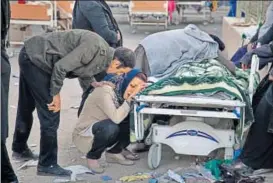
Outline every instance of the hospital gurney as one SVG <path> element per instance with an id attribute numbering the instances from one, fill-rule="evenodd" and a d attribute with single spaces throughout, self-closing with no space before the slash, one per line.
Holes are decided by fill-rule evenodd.
<path id="1" fill-rule="evenodd" d="M 41 1 L 37 2 L 29 2 L 25 4 L 19 4 L 16 2 L 11 3 L 10 7 L 11 9 L 11 17 L 10 24 L 13 25 L 20 25 L 24 26 L 29 25 L 41 25 L 46 26 L 52 28 L 57 27 L 56 9 L 53 7 L 56 7 L 56 1 L 53 2 L 49 1 Z M 10 41 L 11 46 L 12 45 L 22 45 L 24 41 L 18 42 Z"/>
<path id="2" fill-rule="evenodd" d="M 179 12 L 181 20 L 181 21 L 185 21 L 187 17 L 193 17 L 193 18 L 197 17 L 197 18 L 201 17 L 203 20 L 203 24 L 206 25 L 207 25 L 208 22 L 213 24 L 214 20 L 212 17 L 211 12 L 212 11 L 210 7 L 207 5 L 208 1 L 180 1 L 176 3 L 176 5 L 179 9 L 180 10 Z M 196 12 L 196 10 L 192 11 L 192 8 L 190 8 L 191 6 L 199 6 L 203 9 L 199 11 L 201 12 Z M 189 7 L 189 9 L 186 8 Z"/>
<path id="3" fill-rule="evenodd" d="M 144 125 L 143 118 L 144 114 L 186 116 L 186 120 L 173 126 L 153 124 L 151 128 L 150 135 L 145 139 L 146 143 L 151 144 L 148 156 L 148 164 L 149 168 L 154 169 L 159 166 L 161 159 L 161 152 L 162 144 L 168 145 L 173 149 L 175 153 L 180 154 L 202 156 L 208 156 L 213 151 L 220 148 L 225 148 L 225 159 L 233 159 L 234 146 L 242 142 L 244 133 L 247 129 L 245 126 L 245 117 L 246 103 L 238 100 L 223 100 L 211 97 L 207 98 L 178 96 L 159 96 L 147 95 L 149 96 L 140 95 L 135 98 L 134 109 L 134 122 L 136 139 L 140 141 L 144 139 Z M 235 136 L 235 130 L 232 129 L 222 130 L 214 128 L 204 122 L 204 118 L 237 119 L 240 131 L 239 136 Z M 259 62 L 258 58 L 255 54 L 252 59 L 252 64 L 249 83 L 249 95 L 252 99 L 254 89 L 253 85 L 254 81 L 254 76 L 258 68 Z M 183 107 L 183 109 L 174 109 L 162 107 L 162 104 L 179 107 Z"/>
<path id="4" fill-rule="evenodd" d="M 162 25 L 167 29 L 169 17 L 168 14 L 168 1 L 137 1 L 133 0 L 135 1 L 130 1 L 129 8 L 129 21 L 131 26 L 142 25 Z"/>

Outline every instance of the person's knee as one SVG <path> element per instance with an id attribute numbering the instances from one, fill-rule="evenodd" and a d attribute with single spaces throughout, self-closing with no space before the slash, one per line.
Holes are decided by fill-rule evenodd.
<path id="1" fill-rule="evenodd" d="M 105 126 L 103 132 L 107 140 L 111 140 L 116 138 L 118 135 L 120 130 L 118 125 L 112 122 Z"/>

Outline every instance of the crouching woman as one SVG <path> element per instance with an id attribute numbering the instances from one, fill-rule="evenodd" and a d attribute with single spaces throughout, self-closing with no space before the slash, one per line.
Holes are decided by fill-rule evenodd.
<path id="1" fill-rule="evenodd" d="M 84 105 L 77 124 L 73 133 L 73 141 L 78 149 L 82 152 L 86 154 L 88 166 L 94 173 L 103 173 L 104 169 L 98 161 L 105 150 L 106 161 L 110 163 L 115 163 L 125 165 L 133 165 L 134 162 L 126 159 L 121 153 L 124 148 L 123 141 L 127 139 L 128 134 L 122 133 L 129 130 L 122 128 L 128 128 L 128 125 L 123 125 L 129 121 L 124 120 L 128 115 L 130 111 L 132 99 L 135 95 L 143 89 L 147 80 L 146 76 L 137 69 L 133 69 L 132 71 L 120 76 L 111 76 L 110 83 L 107 82 L 95 88 L 91 95 L 89 95 Z"/>

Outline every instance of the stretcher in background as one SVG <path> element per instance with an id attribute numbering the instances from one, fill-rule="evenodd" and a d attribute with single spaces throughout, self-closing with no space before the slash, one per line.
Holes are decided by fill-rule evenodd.
<path id="1" fill-rule="evenodd" d="M 135 29 L 137 25 L 150 25 L 163 26 L 166 30 L 168 26 L 169 17 L 168 12 L 168 1 L 140 1 L 132 0 L 134 1 L 130 1 L 129 8 L 129 21 L 131 26 Z"/>
<path id="2" fill-rule="evenodd" d="M 111 9 L 114 15 L 115 14 L 127 14 L 128 16 L 129 12 L 129 1 L 106 1 L 109 6 Z"/>
<path id="3" fill-rule="evenodd" d="M 187 117 L 183 121 L 178 123 L 173 126 L 154 124 L 151 127 L 150 133 L 145 140 L 146 144 L 151 145 L 148 156 L 148 167 L 155 170 L 159 165 L 161 160 L 162 144 L 168 145 L 178 154 L 202 156 L 207 156 L 213 151 L 221 148 L 225 149 L 224 159 L 232 159 L 234 154 L 234 148 L 242 143 L 244 134 L 248 129 L 245 124 L 246 103 L 239 100 L 225 100 L 212 97 L 184 96 L 174 96 L 140 95 L 135 98 L 134 109 L 134 123 L 136 139 L 139 141 L 144 140 L 144 133 L 145 129 L 144 124 L 144 114 L 155 115 L 165 115 L 182 116 Z M 238 123 L 240 131 L 235 136 L 235 129 L 231 128 L 225 129 L 217 129 L 205 122 L 205 119 L 219 119 L 219 123 L 227 123 L 227 120 L 238 120 Z M 249 83 L 249 95 L 252 99 L 254 88 L 254 76 L 258 68 L 259 62 L 258 57 L 254 55 L 252 59 L 252 65 Z M 172 106 L 171 108 L 165 106 Z"/>
<path id="4" fill-rule="evenodd" d="M 24 4 L 20 4 L 15 1 L 16 2 L 11 2 L 10 6 L 11 10 L 11 18 L 10 22 L 11 26 L 16 25 L 16 26 L 20 26 L 20 29 L 24 29 L 28 26 L 34 25 L 38 25 L 45 26 L 46 32 L 48 28 L 49 29 L 53 30 L 57 27 L 57 22 L 55 5 L 56 1 L 53 2 L 49 1 L 42 1 L 28 2 Z M 9 39 L 11 47 L 13 45 L 23 45 L 24 40 L 18 41 L 14 41 L 11 39 Z"/>
<path id="5" fill-rule="evenodd" d="M 194 18 L 202 18 L 204 26 L 205 25 L 207 25 L 209 23 L 214 23 L 214 20 L 211 13 L 213 9 L 212 6 L 213 4 L 208 1 L 180 1 L 176 2 L 176 6 L 177 6 L 179 10 L 180 20 L 181 22 L 185 22 L 189 17 Z M 197 7 L 197 9 L 195 8 L 192 7 Z"/>
<path id="6" fill-rule="evenodd" d="M 57 8 L 58 26 L 63 30 L 68 30 L 72 28 L 72 16 L 74 4 L 74 1 L 60 1 L 58 0 L 57 3 Z"/>

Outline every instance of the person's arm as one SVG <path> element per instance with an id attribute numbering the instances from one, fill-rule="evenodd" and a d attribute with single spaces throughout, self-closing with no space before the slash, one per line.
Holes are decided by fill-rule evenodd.
<path id="1" fill-rule="evenodd" d="M 104 111 L 104 112 L 108 117 L 108 118 L 112 120 L 113 122 L 118 124 L 122 122 L 128 114 L 129 114 L 130 110 L 129 102 L 125 101 L 124 102 L 120 107 L 116 108 L 115 103 L 114 105 L 113 97 L 114 97 L 109 91 L 105 91 L 105 92 L 101 94 L 102 98 L 97 104 L 100 109 Z"/>
<path id="2" fill-rule="evenodd" d="M 258 40 L 259 30 L 261 28 L 258 28 L 255 34 L 250 40 L 250 44 L 254 43 Z"/>
<path id="3" fill-rule="evenodd" d="M 90 23 L 92 27 L 93 31 L 100 35 L 100 36 L 106 40 L 106 42 L 110 43 L 117 44 L 118 42 L 117 32 L 110 30 L 109 27 L 103 8 L 95 1 L 79 1 L 79 5 L 80 9 L 84 15 L 88 20 Z"/>
<path id="4" fill-rule="evenodd" d="M 99 47 L 95 44 L 85 41 L 84 40 L 81 44 L 72 51 L 57 62 L 54 66 L 51 78 L 51 85 L 50 92 L 51 96 L 53 96 L 57 95 L 60 91 L 63 85 L 63 82 L 68 72 L 73 71 L 73 70 L 89 63 L 93 58 L 98 51 Z"/>
<path id="5" fill-rule="evenodd" d="M 80 85 L 84 93 L 89 87 L 90 87 L 91 83 L 96 82 L 95 78 L 93 77 L 89 78 L 78 78 L 79 82 Z"/>
<path id="6" fill-rule="evenodd" d="M 240 61 L 244 66 L 244 68 L 249 68 L 247 67 L 251 64 L 252 58 L 252 57 L 255 53 L 258 57 L 262 58 L 273 58 L 273 42 L 271 42 L 271 44 L 262 45 L 261 47 L 255 49 L 248 52 L 244 55 Z M 263 64 L 259 64 L 261 65 L 265 65 L 268 63 L 261 63 Z M 271 59 L 267 60 L 269 61 Z M 266 59 L 262 59 L 264 60 Z"/>
<path id="7" fill-rule="evenodd" d="M 272 40 L 273 42 L 273 24 L 272 24 L 268 31 L 261 37 L 256 41 L 262 45 L 267 44 L 269 44 Z"/>
<path id="8" fill-rule="evenodd" d="M 218 56 L 217 60 L 225 66 L 231 73 L 235 75 L 235 69 L 236 71 L 235 66 L 235 65 L 230 61 L 224 58 L 223 54 L 221 54 L 223 53 L 218 51 Z"/>

